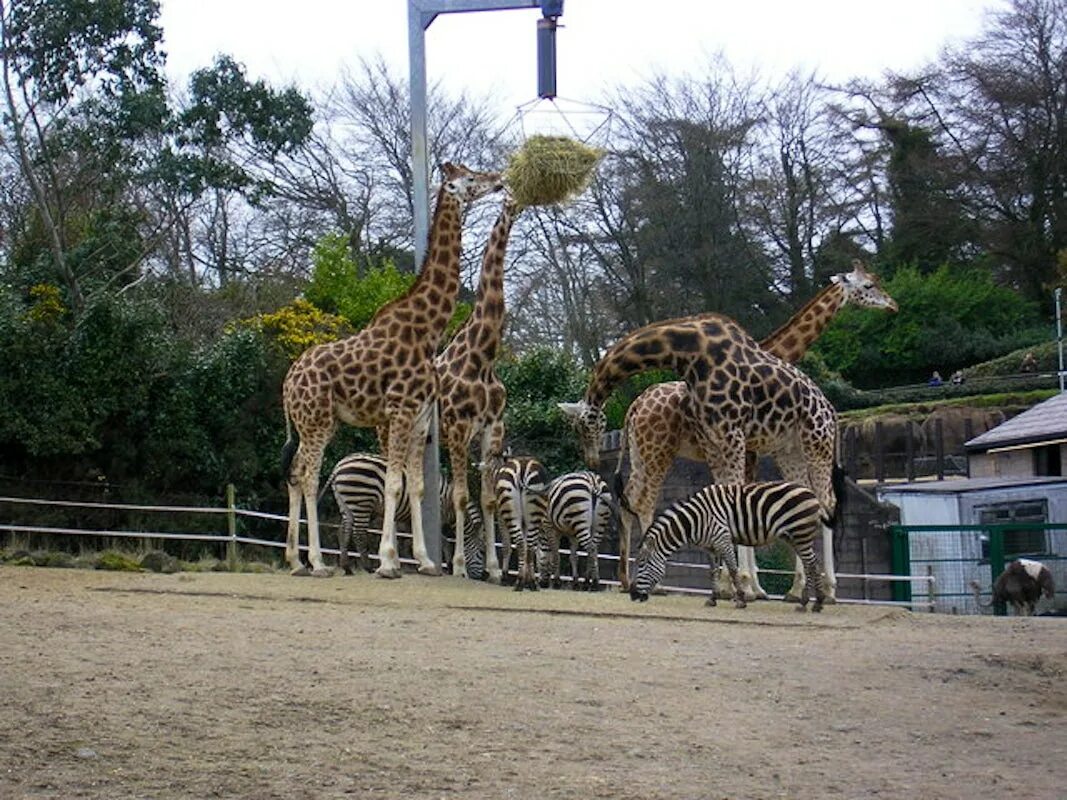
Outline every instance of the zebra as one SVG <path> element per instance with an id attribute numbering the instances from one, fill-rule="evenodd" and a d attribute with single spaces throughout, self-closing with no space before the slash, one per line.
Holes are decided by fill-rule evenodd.
<path id="1" fill-rule="evenodd" d="M 814 539 L 823 521 L 824 512 L 813 490 L 796 483 L 777 481 L 764 483 L 708 485 L 688 498 L 672 505 L 655 519 L 642 538 L 635 566 L 636 576 L 630 591 L 632 600 L 647 601 L 650 589 L 664 577 L 667 557 L 682 546 L 689 545 L 712 550 L 727 566 L 734 589 L 734 605 L 740 609 L 746 606 L 733 545 L 763 546 L 780 537 L 790 545 L 802 562 L 805 574 L 805 589 L 798 601 L 801 609 L 805 609 L 810 595 L 814 594 L 813 612 L 821 611 L 825 597 L 814 548 Z M 714 591 L 707 603 L 715 606 Z"/>
<path id="2" fill-rule="evenodd" d="M 521 591 L 526 588 L 536 591 L 538 587 L 535 574 L 540 534 L 545 518 L 545 497 L 547 478 L 544 468 L 537 459 L 530 457 L 517 457 L 511 456 L 498 461 L 494 466 L 494 483 L 501 534 L 502 554 L 501 564 L 504 575 L 508 573 L 513 540 L 518 551 L 518 571 L 514 591 Z"/>
<path id="3" fill-rule="evenodd" d="M 564 536 L 570 540 L 571 554 L 572 589 L 600 591 L 598 553 L 601 541 L 612 517 L 612 495 L 605 481 L 593 471 L 582 470 L 565 474 L 552 480 L 547 487 L 546 517 L 542 530 L 542 546 L 541 587 L 561 587 L 560 572 L 560 541 Z M 586 565 L 583 581 L 579 584 L 577 549 L 579 545 L 586 551 Z"/>
<path id="4" fill-rule="evenodd" d="M 342 518 L 339 540 L 339 566 L 345 574 L 352 574 L 348 552 L 349 541 L 354 531 L 361 569 L 371 571 L 367 541 L 367 532 L 373 519 L 380 515 L 384 506 L 385 460 L 377 455 L 365 453 L 353 453 L 339 460 L 325 483 L 320 498 L 331 486 Z M 478 581 L 484 574 L 484 540 L 480 507 L 472 500 L 467 506 L 464 543 L 468 577 Z M 455 525 L 454 512 L 451 502 L 450 482 L 447 476 L 442 476 L 440 489 L 442 525 Z M 396 521 L 401 522 L 410 520 L 409 496 L 406 482 L 402 475 L 401 490 L 396 513 Z"/>

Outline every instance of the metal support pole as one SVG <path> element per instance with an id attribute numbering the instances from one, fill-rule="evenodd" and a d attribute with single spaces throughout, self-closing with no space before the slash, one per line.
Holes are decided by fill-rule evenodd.
<path id="1" fill-rule="evenodd" d="M 448 13 L 535 8 L 541 5 L 540 0 L 408 0 L 409 80 L 413 192 L 414 247 L 415 263 L 421 266 L 426 253 L 428 242 L 430 213 L 428 193 L 429 171 L 427 144 L 427 102 L 425 33 L 439 13 Z M 432 560 L 439 565 L 443 556 L 440 498 L 440 467 L 438 418 L 436 407 L 433 411 L 424 457 L 424 496 L 421 504 L 426 546 Z M 562 2 L 558 10 L 562 14 Z"/>
<path id="2" fill-rule="evenodd" d="M 1058 287 L 1054 292 L 1056 317 L 1057 341 L 1058 347 L 1058 369 L 1059 389 L 1062 393 L 1065 389 L 1064 355 L 1061 304 L 1061 300 L 1062 288 Z"/>

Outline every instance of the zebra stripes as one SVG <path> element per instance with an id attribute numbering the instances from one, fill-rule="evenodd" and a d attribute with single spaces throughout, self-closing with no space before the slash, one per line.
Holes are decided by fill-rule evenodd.
<path id="1" fill-rule="evenodd" d="M 353 571 L 349 563 L 348 546 L 354 532 L 361 568 L 371 572 L 366 531 L 383 510 L 386 463 L 379 455 L 355 452 L 337 462 L 323 489 L 332 488 L 342 519 L 339 541 L 339 567 L 348 575 Z M 476 580 L 481 578 L 484 570 L 484 546 L 480 508 L 473 501 L 467 504 L 464 545 L 468 576 Z M 450 481 L 443 475 L 440 489 L 442 525 L 455 525 L 454 512 L 450 499 Z M 410 521 L 410 502 L 406 479 L 402 474 L 401 492 L 396 513 L 396 522 Z"/>
<path id="2" fill-rule="evenodd" d="M 726 564 L 734 589 L 734 605 L 741 609 L 745 603 L 733 545 L 763 546 L 780 537 L 790 545 L 802 562 L 805 575 L 805 589 L 799 601 L 802 609 L 814 594 L 813 611 L 821 611 L 825 597 L 815 554 L 814 539 L 821 526 L 822 508 L 814 492 L 805 486 L 787 481 L 748 484 L 715 484 L 707 486 L 688 498 L 669 507 L 656 518 L 646 532 L 640 546 L 630 593 L 633 600 L 646 601 L 652 587 L 664 577 L 667 556 L 683 546 L 688 545 L 710 549 Z M 714 593 L 708 603 L 714 606 Z"/>
<path id="3" fill-rule="evenodd" d="M 541 587 L 561 587 L 560 570 L 560 540 L 565 537 L 570 540 L 572 589 L 599 591 L 599 574 L 598 553 L 600 544 L 612 518 L 612 496 L 606 483 L 594 472 L 585 470 L 564 474 L 550 482 L 547 489 L 545 520 L 542 530 L 543 557 L 541 567 Z M 582 584 L 578 580 L 578 545 L 586 552 L 586 564 Z"/>
<path id="4" fill-rule="evenodd" d="M 540 532 L 545 520 L 546 489 L 547 479 L 544 468 L 538 460 L 530 457 L 507 457 L 496 467 L 494 482 L 502 544 L 501 568 L 505 576 L 508 572 L 513 541 L 518 551 L 518 572 L 514 590 L 519 591 L 525 589 L 538 590 L 535 572 Z"/>

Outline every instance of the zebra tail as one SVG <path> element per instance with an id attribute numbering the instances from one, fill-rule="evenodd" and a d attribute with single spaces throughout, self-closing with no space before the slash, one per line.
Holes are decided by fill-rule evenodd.
<path id="1" fill-rule="evenodd" d="M 293 460 L 299 445 L 299 434 L 295 427 L 291 423 L 288 413 L 285 414 L 286 432 L 286 440 L 282 448 L 281 463 L 281 468 L 283 477 L 286 483 L 290 482 L 290 474 Z"/>

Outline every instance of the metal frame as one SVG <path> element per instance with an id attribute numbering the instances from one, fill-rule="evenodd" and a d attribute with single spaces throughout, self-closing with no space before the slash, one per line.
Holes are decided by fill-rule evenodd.
<path id="1" fill-rule="evenodd" d="M 409 85 L 411 125 L 415 264 L 421 265 L 426 251 L 429 228 L 429 201 L 428 194 L 429 172 L 427 145 L 427 102 L 425 32 L 439 14 L 539 8 L 545 11 L 562 12 L 562 0 L 548 5 L 540 0 L 408 0 Z M 436 563 L 441 563 L 443 554 L 440 516 L 440 462 L 437 408 L 432 413 L 429 439 L 424 456 L 425 491 L 422 506 L 425 541 L 430 555 Z"/>

